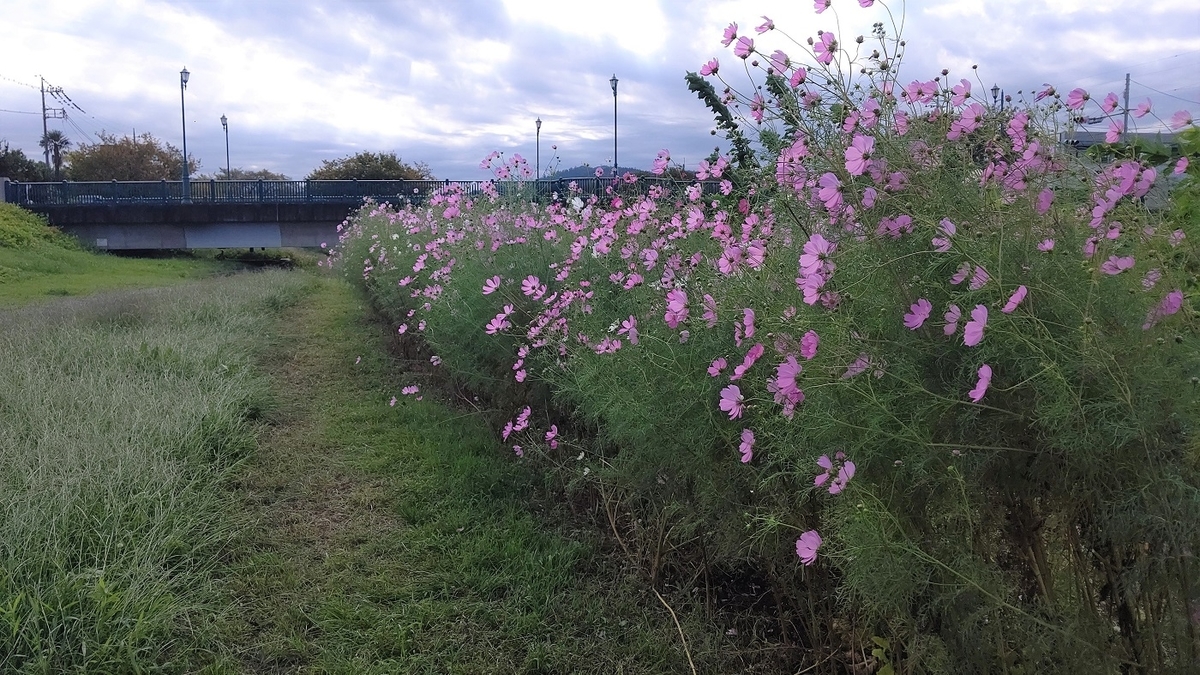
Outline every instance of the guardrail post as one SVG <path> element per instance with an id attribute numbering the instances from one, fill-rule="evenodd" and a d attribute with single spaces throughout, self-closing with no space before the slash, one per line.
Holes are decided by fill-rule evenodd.
<path id="1" fill-rule="evenodd" d="M 214 202 L 219 201 L 217 198 L 216 182 L 215 179 L 210 179 L 210 191 L 209 200 Z"/>
<path id="2" fill-rule="evenodd" d="M 313 198 L 311 187 L 311 180 L 307 179 L 304 181 L 305 201 L 312 202 Z"/>
<path id="3" fill-rule="evenodd" d="M 258 200 L 261 204 L 264 200 L 264 181 L 260 178 L 257 182 L 257 188 Z"/>
<path id="4" fill-rule="evenodd" d="M 164 178 L 161 182 L 161 187 L 162 199 L 165 203 L 169 197 L 169 192 L 167 182 Z"/>
<path id="5" fill-rule="evenodd" d="M 10 182 L 8 178 L 0 178 L 0 203 L 5 203 L 9 201 L 9 190 Z"/>

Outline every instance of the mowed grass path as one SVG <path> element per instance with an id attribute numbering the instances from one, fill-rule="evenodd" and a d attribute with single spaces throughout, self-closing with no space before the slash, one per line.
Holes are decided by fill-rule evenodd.
<path id="1" fill-rule="evenodd" d="M 360 298 L 344 282 L 323 278 L 319 289 L 284 315 L 276 348 L 267 365 L 278 395 L 271 428 L 236 485 L 248 524 L 236 545 L 229 591 L 237 606 L 224 630 L 229 663 L 246 672 L 444 673 L 687 673 L 689 666 L 673 622 L 642 577 L 602 550 L 598 533 L 589 528 L 568 530 L 536 474 L 512 459 L 484 423 L 450 405 L 400 395 L 406 365 L 387 355 L 391 328 L 371 322 Z"/>

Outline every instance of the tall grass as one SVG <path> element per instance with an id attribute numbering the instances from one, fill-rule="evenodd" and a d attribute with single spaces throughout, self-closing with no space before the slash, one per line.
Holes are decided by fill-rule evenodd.
<path id="1" fill-rule="evenodd" d="M 270 389 L 251 367 L 257 351 L 266 343 L 274 313 L 298 301 L 310 289 L 311 277 L 269 272 L 195 283 L 171 289 L 126 292 L 54 302 L 0 313 L 0 670 L 23 672 L 191 670 L 210 659 L 199 636 L 226 606 L 212 572 L 231 533 L 228 493 L 220 488 L 234 466 L 254 448 L 254 420 L 270 403 Z"/>

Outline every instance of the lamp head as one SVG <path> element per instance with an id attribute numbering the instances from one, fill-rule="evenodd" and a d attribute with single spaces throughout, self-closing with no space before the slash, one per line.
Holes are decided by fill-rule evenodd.
<path id="1" fill-rule="evenodd" d="M 227 117 L 223 114 L 220 119 L 223 128 L 227 129 Z"/>
<path id="2" fill-rule="evenodd" d="M 994 84 L 990 91 L 992 95 L 993 101 L 994 103 L 998 101 L 1000 92 L 1000 87 L 999 89 L 998 84 Z"/>
<path id="3" fill-rule="evenodd" d="M 610 80 L 610 84 L 612 88 L 615 97 L 617 93 L 617 88 L 618 80 L 614 74 Z"/>
<path id="4" fill-rule="evenodd" d="M 190 75 L 189 71 L 185 67 L 180 71 L 181 84 L 186 87 L 186 85 L 188 82 Z"/>

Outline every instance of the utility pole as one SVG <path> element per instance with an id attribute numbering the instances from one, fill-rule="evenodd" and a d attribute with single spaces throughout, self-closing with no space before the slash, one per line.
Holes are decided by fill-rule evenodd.
<path id="1" fill-rule="evenodd" d="M 1124 115 L 1122 137 L 1123 139 L 1128 132 L 1129 108 L 1130 76 L 1128 72 L 1125 77 L 1124 100 Z"/>
<path id="2" fill-rule="evenodd" d="M 41 84 L 42 114 L 43 120 L 43 136 L 41 140 L 44 140 L 48 134 L 48 128 L 47 121 L 49 118 L 62 119 L 66 119 L 65 108 L 47 108 L 45 98 L 47 91 L 46 83 L 44 77 L 39 76 Z M 49 148 L 47 144 L 44 150 L 46 167 L 50 167 Z M 49 90 L 52 95 L 62 92 L 61 88 L 51 87 Z"/>

